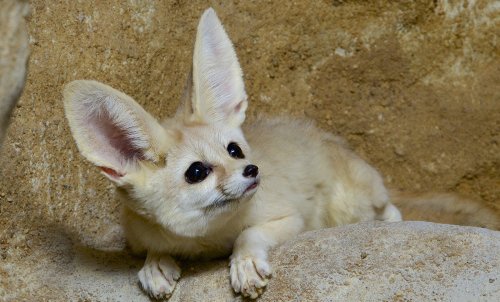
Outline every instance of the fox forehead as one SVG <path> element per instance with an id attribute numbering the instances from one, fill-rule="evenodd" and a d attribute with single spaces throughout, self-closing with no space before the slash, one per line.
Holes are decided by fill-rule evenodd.
<path id="1" fill-rule="evenodd" d="M 202 125 L 198 126 L 191 126 L 178 129 L 179 133 L 176 145 L 170 152 L 183 162 L 189 162 L 200 161 L 209 163 L 215 165 L 220 165 L 224 164 L 232 158 L 228 156 L 227 147 L 229 143 L 234 142 L 238 144 L 245 154 L 249 152 L 249 148 L 241 130 L 242 129 L 221 126 L 207 125 Z"/>

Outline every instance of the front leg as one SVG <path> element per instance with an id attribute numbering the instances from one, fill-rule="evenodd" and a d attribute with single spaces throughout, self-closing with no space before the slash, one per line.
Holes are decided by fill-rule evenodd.
<path id="1" fill-rule="evenodd" d="M 168 255 L 161 255 L 148 252 L 144 267 L 139 271 L 138 276 L 143 290 L 151 297 L 157 299 L 168 299 L 171 295 L 180 276 L 181 270 L 175 262 L 173 258 Z"/>
<path id="2" fill-rule="evenodd" d="M 235 243 L 231 257 L 230 266 L 230 272 L 231 284 L 235 292 L 254 299 L 258 297 L 263 291 L 271 275 L 271 268 L 267 260 L 268 249 L 298 235 L 303 229 L 304 224 L 300 216 L 288 216 L 250 227 L 242 232 L 238 237 Z"/>

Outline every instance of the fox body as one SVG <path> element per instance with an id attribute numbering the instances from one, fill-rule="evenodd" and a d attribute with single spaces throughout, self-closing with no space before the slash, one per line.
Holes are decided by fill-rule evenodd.
<path id="1" fill-rule="evenodd" d="M 180 269 L 172 257 L 193 258 L 209 258 L 230 255 L 230 273 L 232 288 L 243 295 L 256 298 L 262 291 L 272 273 L 266 255 L 270 248 L 304 231 L 370 220 L 401 221 L 400 211 L 390 202 L 388 193 L 378 172 L 350 150 L 342 139 L 318 129 L 310 122 L 285 119 L 261 119 L 242 128 L 248 103 L 240 67 L 233 47 L 214 11 L 210 8 L 200 17 L 193 58 L 193 65 L 183 102 L 175 116 L 161 124 L 128 96 L 106 85 L 92 81 L 75 81 L 68 84 L 64 91 L 65 109 L 72 133 L 82 154 L 102 170 L 104 174 L 116 184 L 124 207 L 123 224 L 129 244 L 135 252 L 147 254 L 145 265 L 139 272 L 139 280 L 144 290 L 152 297 L 163 298 L 170 296 L 180 275 Z"/>

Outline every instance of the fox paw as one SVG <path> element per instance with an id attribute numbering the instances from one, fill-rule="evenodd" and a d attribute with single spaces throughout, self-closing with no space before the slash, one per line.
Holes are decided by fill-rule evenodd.
<path id="1" fill-rule="evenodd" d="M 231 285 L 236 293 L 240 293 L 244 296 L 255 300 L 259 295 L 261 295 L 271 276 L 271 269 L 267 261 L 261 259 L 250 257 L 235 257 L 231 259 L 230 268 Z"/>
<path id="2" fill-rule="evenodd" d="M 169 299 L 180 276 L 181 270 L 170 256 L 156 256 L 148 255 L 145 263 L 143 267 L 139 272 L 138 275 L 141 286 L 146 293 L 151 297 L 155 299 Z"/>

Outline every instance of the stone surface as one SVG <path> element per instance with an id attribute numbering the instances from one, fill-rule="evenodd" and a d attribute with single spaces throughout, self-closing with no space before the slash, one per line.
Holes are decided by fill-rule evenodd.
<path id="1" fill-rule="evenodd" d="M 500 232 L 476 228 L 464 227 L 417 222 L 406 222 L 394 224 L 373 223 L 352 225 L 306 233 L 274 250 L 270 257 L 274 270 L 274 275 L 260 301 L 498 301 L 500 297 L 500 254 L 492 252 L 500 249 Z M 227 268 L 225 263 L 218 266 L 212 265 L 194 269 L 183 278 L 170 301 L 232 301 L 233 297 L 228 280 Z"/>
<path id="2" fill-rule="evenodd" d="M 320 127 L 346 137 L 354 149 L 381 171 L 389 187 L 410 191 L 453 191 L 469 195 L 500 210 L 500 83 L 498 41 L 500 23 L 498 2 L 485 0 L 351 1 L 301 1 L 231 1 L 211 2 L 235 44 L 245 75 L 250 104 L 248 117 L 252 119 L 258 114 L 286 114 L 314 119 Z M 0 158 L 0 292 L 15 295 L 21 300 L 33 300 L 33 296 L 63 300 L 64 286 L 48 282 L 59 271 L 43 272 L 59 263 L 71 263 L 75 259 L 90 262 L 89 269 L 106 274 L 106 264 L 117 271 L 127 270 L 130 260 L 136 271 L 141 262 L 119 252 L 110 253 L 128 260 L 124 262 L 106 260 L 108 253 L 85 254 L 70 253 L 63 243 L 67 241 L 83 247 L 107 247 L 102 238 L 112 242 L 119 216 L 119 205 L 114 199 L 112 186 L 78 154 L 64 117 L 61 92 L 64 84 L 75 79 L 94 79 L 105 82 L 128 93 L 159 119 L 174 112 L 191 64 L 191 54 L 198 17 L 209 4 L 204 1 L 111 0 L 107 1 L 54 1 L 32 0 L 28 25 L 31 54 L 29 72 L 25 89 L 13 116 Z M 136 293 L 134 274 L 124 283 L 117 280 L 107 292 Z M 85 277 L 73 279 L 88 287 L 95 281 L 90 273 Z M 66 267 L 61 276 L 71 276 L 72 267 Z M 0 6 L 0 11 L 4 12 L 4 0 Z"/>
<path id="3" fill-rule="evenodd" d="M 500 232 L 477 228 L 435 224 L 422 222 L 405 222 L 392 224 L 374 223 L 359 224 L 305 233 L 275 249 L 271 253 L 270 258 L 274 273 L 266 291 L 259 301 L 498 301 L 500 297 L 500 254 L 492 251 L 500 251 Z M 46 245 L 17 266 L 17 278 L 30 281 L 26 288 L 15 287 L 2 298 L 7 301 L 17 301 L 35 297 L 39 300 L 66 301 L 143 301 L 150 300 L 139 290 L 136 274 L 142 265 L 142 260 L 131 256 L 120 248 L 119 228 L 110 228 L 100 247 L 84 245 L 76 239 L 71 239 L 63 230 L 49 229 L 45 238 Z M 182 277 L 170 301 L 241 301 L 241 297 L 235 296 L 230 286 L 227 260 L 199 263 L 184 263 Z"/>
<path id="4" fill-rule="evenodd" d="M 3 0 L 1 5 L 0 14 L 0 147 L 3 141 L 11 113 L 17 102 L 24 87 L 26 76 L 26 69 L 28 61 L 29 52 L 28 35 L 24 19 L 30 10 L 26 1 L 8 0 Z"/>

